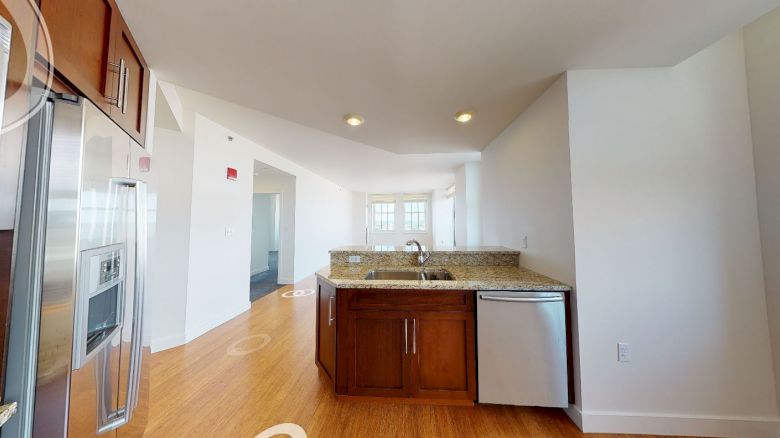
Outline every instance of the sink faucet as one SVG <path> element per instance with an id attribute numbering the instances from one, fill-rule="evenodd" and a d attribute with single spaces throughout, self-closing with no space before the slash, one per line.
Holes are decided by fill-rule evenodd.
<path id="1" fill-rule="evenodd" d="M 421 244 L 416 240 L 411 240 L 406 243 L 407 246 L 416 245 L 418 254 L 418 264 L 424 274 L 426 262 L 427 263 L 430 257 L 430 252 L 422 250 Z"/>

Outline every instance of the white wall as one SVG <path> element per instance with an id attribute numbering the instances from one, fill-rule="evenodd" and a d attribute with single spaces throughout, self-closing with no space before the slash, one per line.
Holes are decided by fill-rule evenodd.
<path id="1" fill-rule="evenodd" d="M 195 120 L 193 180 L 189 262 L 186 337 L 189 341 L 249 309 L 249 279 L 250 275 L 253 174 L 254 162 L 251 155 L 251 144 L 237 137 L 233 143 L 227 140 L 229 133 L 224 128 L 196 113 Z M 229 166 L 238 170 L 238 179 L 232 182 L 226 178 L 226 170 Z"/>
<path id="2" fill-rule="evenodd" d="M 152 349 L 158 351 L 188 342 L 249 308 L 249 279 L 251 255 L 251 228 L 254 160 L 261 161 L 293 176 L 294 186 L 291 195 L 282 200 L 281 214 L 290 213 L 294 218 L 287 233 L 282 229 L 280 247 L 285 247 L 284 236 L 291 236 L 294 259 L 289 261 L 289 282 L 299 281 L 329 263 L 329 249 L 351 243 L 351 223 L 352 193 L 265 148 L 260 144 L 240 135 L 242 128 L 255 133 L 250 110 L 190 90 L 175 87 L 181 103 L 183 132 L 156 129 L 154 169 L 160 171 L 157 259 L 166 261 L 166 270 L 150 270 L 157 283 L 152 300 Z M 276 141 L 284 142 L 288 134 L 297 139 L 288 122 L 280 121 L 279 131 L 268 134 Z M 238 169 L 239 181 L 227 181 L 226 167 Z M 226 129 L 218 120 L 229 120 L 237 130 Z M 266 123 L 265 128 L 273 132 L 275 125 Z"/>
<path id="3" fill-rule="evenodd" d="M 457 170 L 455 177 L 455 233 L 456 245 L 461 246 L 477 246 L 481 245 L 481 226 L 480 222 L 481 216 L 480 204 L 481 188 L 481 174 L 479 162 L 470 162 L 465 164 Z"/>
<path id="4" fill-rule="evenodd" d="M 156 238 L 151 244 L 149 250 L 149 310 L 151 317 L 151 351 L 158 351 L 185 343 L 186 306 L 189 264 L 189 243 L 193 161 L 192 136 L 187 134 L 166 129 L 149 127 L 155 131 L 155 148 L 151 163 L 151 170 L 157 177 L 157 211 Z"/>
<path id="5" fill-rule="evenodd" d="M 521 265 L 573 285 L 575 284 L 575 270 L 568 126 L 568 109 L 566 79 L 564 75 L 501 134 L 487 146 L 482 155 L 482 194 L 481 199 L 483 244 L 488 245 L 501 245 L 522 251 Z M 524 247 L 524 239 L 527 235 L 528 248 Z"/>
<path id="6" fill-rule="evenodd" d="M 352 213 L 352 245 L 366 245 L 367 243 L 366 229 L 367 225 L 367 194 L 363 192 L 353 192 Z"/>
<path id="7" fill-rule="evenodd" d="M 254 193 L 252 200 L 251 260 L 250 267 L 250 275 L 255 275 L 269 270 L 269 252 L 274 250 L 276 223 L 275 224 L 276 215 L 275 206 L 278 195 L 272 194 L 262 194 Z"/>
<path id="8" fill-rule="evenodd" d="M 271 251 L 279 251 L 280 239 L 280 229 L 281 207 L 281 195 L 277 195 L 273 197 L 272 212 L 273 227 L 272 234 Z"/>
<path id="9" fill-rule="evenodd" d="M 278 193 L 279 211 L 279 220 L 278 249 L 279 253 L 278 266 L 278 284 L 294 284 L 295 250 L 296 185 L 296 178 L 288 174 L 261 174 L 254 177 L 254 193 Z"/>
<path id="10" fill-rule="evenodd" d="M 329 263 L 328 249 L 351 242 L 351 193 L 295 165 L 198 113 L 195 119 L 195 155 L 193 177 L 193 197 L 190 240 L 190 263 L 187 308 L 187 340 L 192 339 L 248 309 L 249 305 L 248 283 L 251 254 L 251 197 L 256 191 L 252 177 L 255 159 L 295 176 L 294 267 L 294 281 L 299 281 Z M 194 103 L 193 108 L 199 110 L 195 96 L 181 92 L 185 108 Z M 238 169 L 239 181 L 228 181 L 225 176 L 227 166 Z M 284 252 L 285 221 L 282 221 L 282 248 Z M 225 229 L 231 229 L 232 235 L 226 237 Z M 284 192 L 282 202 L 286 203 Z"/>
<path id="11" fill-rule="evenodd" d="M 432 192 L 432 234 L 434 246 L 441 247 L 450 247 L 454 246 L 454 197 L 447 197 L 447 191 L 444 189 L 437 189 Z"/>
<path id="12" fill-rule="evenodd" d="M 762 242 L 768 313 L 774 352 L 775 379 L 777 386 L 777 392 L 780 397 L 780 182 L 780 9 L 777 9 L 745 29 L 746 62 L 755 160 L 759 217 Z"/>
<path id="13" fill-rule="evenodd" d="M 277 147 L 298 146 L 303 139 L 317 148 L 317 134 L 327 137 L 324 133 L 263 114 L 235 104 L 185 88 L 176 87 L 184 107 L 196 112 L 222 129 L 225 135 L 233 135 L 250 145 L 242 152 L 246 155 L 296 177 L 295 246 L 294 282 L 303 279 L 329 263 L 329 250 L 335 247 L 351 244 L 351 224 L 352 192 L 271 151 L 265 144 L 271 142 Z"/>
<path id="14" fill-rule="evenodd" d="M 716 436 L 776 436 L 780 433 L 766 311 L 756 200 L 756 190 L 742 38 L 741 33 L 729 37 L 673 68 L 568 72 L 571 155 L 581 377 L 582 422 L 586 431 L 689 434 Z M 633 360 L 629 363 L 617 363 L 616 343 L 631 343 Z"/>
<path id="15" fill-rule="evenodd" d="M 432 204 L 430 194 L 411 195 L 416 199 L 422 196 L 427 203 L 426 218 L 426 230 L 418 232 L 405 231 L 404 201 L 406 195 L 399 193 L 390 195 L 376 195 L 382 197 L 391 196 L 395 201 L 395 227 L 394 231 L 375 231 L 373 225 L 374 216 L 371 207 L 372 199 L 372 195 L 368 195 L 369 209 L 368 219 L 369 229 L 369 245 L 404 246 L 409 240 L 417 240 L 420 244 L 429 248 L 433 245 L 432 222 Z"/>
<path id="16" fill-rule="evenodd" d="M 576 277 L 569 144 L 568 94 L 565 75 L 559 79 L 494 140 L 483 150 L 481 166 L 482 171 L 481 200 L 483 245 L 504 246 L 521 250 L 520 265 L 567 283 L 575 288 L 571 295 L 573 318 L 575 398 L 580 406 L 578 347 Z"/>

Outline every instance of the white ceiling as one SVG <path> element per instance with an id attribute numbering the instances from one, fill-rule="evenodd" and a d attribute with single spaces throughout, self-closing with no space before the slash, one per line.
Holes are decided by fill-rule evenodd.
<path id="1" fill-rule="evenodd" d="M 397 154 L 304 126 L 212 96 L 184 88 L 177 87 L 177 93 L 184 107 L 213 121 L 309 171 L 314 173 L 352 191 L 373 193 L 424 192 L 449 186 L 454 182 L 454 171 L 465 162 L 480 160 L 480 152 L 466 152 L 439 154 Z"/>
<path id="2" fill-rule="evenodd" d="M 118 0 L 145 55 L 160 78 L 320 130 L 397 153 L 432 153 L 482 150 L 562 72 L 568 69 L 656 66 L 673 65 L 780 4 L 778 0 L 268 0 Z M 343 114 L 352 112 L 362 114 L 368 122 L 359 128 L 348 128 L 342 121 Z M 453 121 L 455 111 L 472 108 L 478 115 L 466 127 Z"/>

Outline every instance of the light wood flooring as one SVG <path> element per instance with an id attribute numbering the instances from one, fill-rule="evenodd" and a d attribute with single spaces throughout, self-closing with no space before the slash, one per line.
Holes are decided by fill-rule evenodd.
<path id="1" fill-rule="evenodd" d="M 152 355 L 150 411 L 146 437 L 254 437 L 269 428 L 281 423 L 299 424 L 309 437 L 568 437 L 597 437 L 606 435 L 582 434 L 562 410 L 482 405 L 467 407 L 422 406 L 360 401 L 337 401 L 328 385 L 327 378 L 320 374 L 314 362 L 315 340 L 315 295 L 292 298 L 283 298 L 281 294 L 294 289 L 287 286 L 254 302 L 250 310 L 186 345 Z M 298 289 L 314 288 L 316 283 L 312 277 L 294 287 Z M 255 349 L 244 356 L 240 353 Z"/>

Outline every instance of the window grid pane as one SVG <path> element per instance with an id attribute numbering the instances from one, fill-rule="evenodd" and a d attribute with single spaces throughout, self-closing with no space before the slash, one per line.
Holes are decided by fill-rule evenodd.
<path id="1" fill-rule="evenodd" d="M 391 203 L 373 203 L 374 217 L 374 229 L 377 231 L 394 231 L 394 222 L 395 206 Z"/>
<path id="2" fill-rule="evenodd" d="M 410 231 L 426 231 L 426 201 L 408 201 L 404 203 L 405 230 Z"/>

